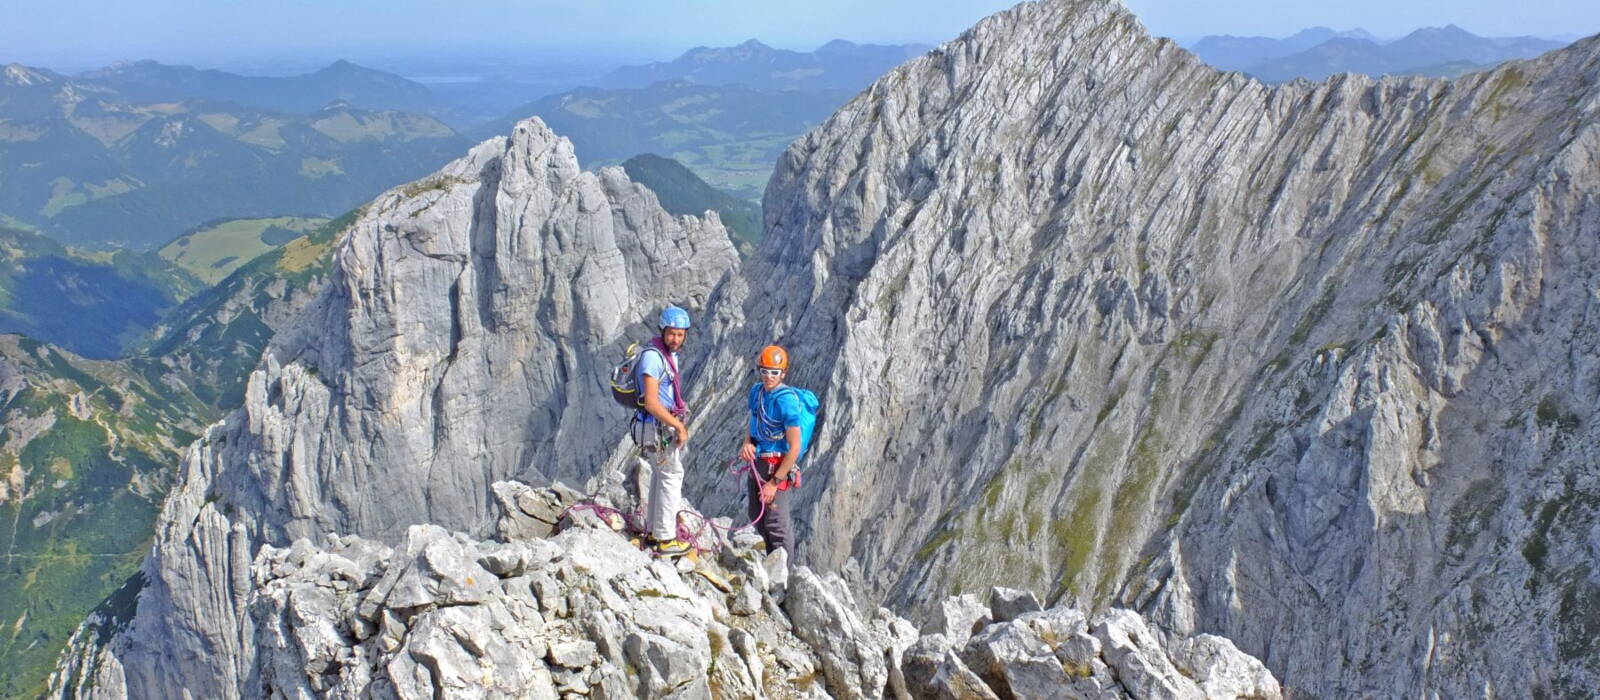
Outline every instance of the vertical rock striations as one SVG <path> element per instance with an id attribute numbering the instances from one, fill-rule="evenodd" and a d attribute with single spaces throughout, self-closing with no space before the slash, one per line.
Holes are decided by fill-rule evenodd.
<path id="1" fill-rule="evenodd" d="M 210 430 L 188 453 L 179 487 L 166 504 L 134 617 L 106 622 L 105 629 L 121 628 L 103 649 L 75 651 L 57 687 L 73 687 L 92 677 L 94 690 L 141 697 L 250 695 L 260 686 L 250 619 L 251 563 L 261 546 L 335 533 L 392 540 L 420 522 L 467 531 L 490 525 L 491 482 L 508 477 L 586 474 L 615 442 L 623 421 L 599 383 L 621 339 L 631 332 L 642 337 L 644 315 L 670 301 L 699 307 L 738 257 L 718 220 L 669 216 L 648 191 L 629 182 L 620 169 L 580 172 L 569 143 L 532 119 L 517 126 L 511 136 L 486 142 L 430 178 L 385 193 L 357 220 L 340 249 L 332 279 L 296 325 L 278 335 L 249 381 L 244 407 Z"/>
<path id="2" fill-rule="evenodd" d="M 737 435 L 750 350 L 775 341 L 793 348 L 796 384 L 818 388 L 826 408 L 799 509 L 806 536 L 802 561 L 849 574 L 877 599 L 926 608 L 949 593 L 1000 582 L 1086 607 L 1132 603 L 1184 631 L 1222 633 L 1262 658 L 1292 686 L 1332 696 L 1437 690 L 1445 695 L 1593 687 L 1600 664 L 1594 601 L 1600 575 L 1592 524 L 1600 507 L 1593 414 L 1600 389 L 1595 298 L 1600 208 L 1600 39 L 1456 80 L 1338 78 L 1268 88 L 1237 73 L 1216 72 L 1168 41 L 1152 39 L 1118 3 L 1064 0 L 1021 4 L 888 75 L 787 151 L 765 195 L 766 243 L 747 271 L 743 301 L 730 292 L 712 303 L 725 324 L 701 389 L 722 398 L 701 433 Z"/>
<path id="3" fill-rule="evenodd" d="M 794 352 L 793 383 L 818 389 L 825 408 L 798 505 L 803 564 L 840 574 L 862 603 L 931 612 L 952 628 L 878 660 L 852 637 L 807 639 L 833 688 L 885 683 L 952 695 L 1031 692 L 1059 672 L 1163 690 L 1186 667 L 1205 692 L 1230 693 L 1234 648 L 1261 658 L 1290 687 L 1321 696 L 1579 693 L 1600 681 L 1600 542 L 1595 410 L 1599 397 L 1600 39 L 1456 80 L 1338 78 L 1273 87 L 1209 68 L 1168 41 L 1153 39 L 1112 0 L 1051 0 L 1019 5 L 887 75 L 786 152 L 766 193 L 764 247 L 741 270 L 719 223 L 669 216 L 616 170 L 580 174 L 568 145 L 532 121 L 422 182 L 384 194 L 357 223 L 317 304 L 270 348 L 240 410 L 197 443 L 163 519 L 135 617 L 110 619 L 103 653 L 75 653 L 61 685 L 144 696 L 255 694 L 263 686 L 249 601 L 261 599 L 262 549 L 332 532 L 397 544 L 415 523 L 480 534 L 494 518 L 490 484 L 507 476 L 583 476 L 622 458 L 599 367 L 648 310 L 670 299 L 700 307 L 689 376 L 698 414 L 690 494 L 714 513 L 734 505 L 715 475 L 742 423 L 751 352 L 775 340 Z M 1000 585 L 1034 592 L 1044 605 L 1088 610 L 1106 624 L 1056 637 L 1000 619 L 1039 601 L 1010 591 L 986 610 L 959 593 Z M 556 662 L 588 666 L 582 645 L 562 649 Z M 266 616 L 292 618 L 294 593 Z M 807 593 L 813 612 L 845 609 Z M 1110 609 L 1136 608 L 1160 631 Z"/>

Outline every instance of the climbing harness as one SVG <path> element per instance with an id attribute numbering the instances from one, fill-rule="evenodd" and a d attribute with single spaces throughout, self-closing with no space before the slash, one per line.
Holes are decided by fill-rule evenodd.
<path id="1" fill-rule="evenodd" d="M 664 426 L 655 421 L 647 420 L 637 414 L 630 423 L 629 433 L 635 445 L 639 447 L 642 452 L 646 450 L 654 450 L 656 454 L 655 460 L 656 464 L 662 464 L 666 458 L 667 451 L 676 440 L 676 430 L 669 426 Z M 652 440 L 648 434 L 648 426 L 656 426 L 656 434 Z"/>

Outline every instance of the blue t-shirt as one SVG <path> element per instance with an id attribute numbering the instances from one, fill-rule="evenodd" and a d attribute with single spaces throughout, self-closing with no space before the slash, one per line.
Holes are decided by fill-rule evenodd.
<path id="1" fill-rule="evenodd" d="M 802 427 L 802 407 L 798 393 L 783 386 L 771 392 L 764 391 L 762 385 L 758 384 L 751 388 L 748 402 L 750 414 L 749 434 L 756 439 L 756 449 L 758 453 L 786 453 L 789 449 L 783 433 L 790 427 Z"/>
<path id="2" fill-rule="evenodd" d="M 656 377 L 659 382 L 658 398 L 662 406 L 670 412 L 675 404 L 675 393 L 672 378 L 672 373 L 659 350 L 652 346 L 641 351 L 641 355 L 635 366 L 636 384 L 642 391 L 645 376 Z M 671 357 L 675 366 L 679 361 L 678 353 L 674 352 Z M 640 412 L 644 414 L 647 418 L 651 418 L 650 414 L 641 407 Z"/>

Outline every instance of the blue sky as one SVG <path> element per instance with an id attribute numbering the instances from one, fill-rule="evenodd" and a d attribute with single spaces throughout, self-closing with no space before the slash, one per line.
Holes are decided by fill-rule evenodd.
<path id="1" fill-rule="evenodd" d="M 446 48 L 481 51 L 614 52 L 643 57 L 666 57 L 695 45 L 728 45 L 753 37 L 784 48 L 810 49 L 831 38 L 888 43 L 939 42 L 953 37 L 982 17 L 1015 4 L 1007 0 L 502 0 L 0 0 L 0 63 L 77 56 L 108 60 L 152 57 L 165 60 L 297 52 L 325 55 L 422 52 Z M 1285 35 L 1307 26 L 1364 27 L 1380 35 L 1398 35 L 1417 27 L 1455 23 L 1482 35 L 1600 33 L 1600 3 L 1592 0 L 1348 0 L 1336 2 L 1124 0 L 1154 33 L 1186 39 L 1214 33 Z"/>

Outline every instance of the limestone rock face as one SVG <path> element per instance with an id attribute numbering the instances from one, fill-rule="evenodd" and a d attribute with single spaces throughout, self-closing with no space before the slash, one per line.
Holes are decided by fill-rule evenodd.
<path id="1" fill-rule="evenodd" d="M 251 562 L 261 547 L 337 533 L 393 542 L 418 523 L 471 532 L 492 526 L 493 482 L 515 476 L 530 480 L 587 473 L 616 446 L 627 416 L 612 404 L 600 381 L 628 339 L 648 338 L 646 320 L 670 302 L 698 309 L 738 258 L 716 216 L 703 219 L 667 215 L 651 192 L 629 182 L 620 168 L 581 172 L 569 143 L 531 119 L 508 136 L 483 143 L 433 176 L 386 193 L 366 208 L 343 242 L 330 281 L 296 324 L 278 334 L 248 384 L 244 407 L 210 429 L 191 449 L 163 513 L 134 618 L 98 653 L 84 648 L 91 635 L 80 635 L 57 682 L 67 687 L 101 676 L 95 687 L 124 687 L 134 697 L 164 697 L 182 689 L 199 698 L 248 694 L 261 670 L 254 659 Z M 405 595 L 480 598 L 484 592 L 459 581 L 444 592 L 402 584 Z M 438 566 L 453 569 L 453 558 L 439 552 Z"/>
<path id="2" fill-rule="evenodd" d="M 246 405 L 196 443 L 161 520 L 135 617 L 81 635 L 55 686 L 145 697 L 251 695 L 372 642 L 395 692 L 477 693 L 468 661 L 534 668 L 492 692 L 547 693 L 539 658 L 554 692 L 702 694 L 701 650 L 758 648 L 757 637 L 713 614 L 668 616 L 660 629 L 610 625 L 611 600 L 592 610 L 553 577 L 530 582 L 543 619 L 580 615 L 585 634 L 512 641 L 494 604 L 506 580 L 550 567 L 547 553 L 491 547 L 468 557 L 490 531 L 518 541 L 554 533 L 557 495 L 492 485 L 505 478 L 587 477 L 625 462 L 618 414 L 603 391 L 603 367 L 667 300 L 696 310 L 685 372 L 696 415 L 686 491 L 711 514 L 742 512 L 720 475 L 743 424 L 752 353 L 774 341 L 792 351 L 791 383 L 816 390 L 824 408 L 794 507 L 802 543 L 798 562 L 747 562 L 738 569 L 768 592 L 726 601 L 728 611 L 830 624 L 795 636 L 811 652 L 767 660 L 739 651 L 751 679 L 778 667 L 814 679 L 813 693 L 1020 697 L 1059 691 L 1090 697 L 1132 692 L 1164 697 L 1277 693 L 1273 675 L 1314 696 L 1576 694 L 1599 685 L 1600 434 L 1600 39 L 1455 80 L 1344 77 L 1272 87 L 1216 70 L 1144 29 L 1113 0 L 1048 0 L 1018 5 L 885 76 L 785 153 L 765 194 L 766 242 L 742 267 L 716 219 L 672 218 L 615 170 L 581 174 L 567 144 L 531 121 L 423 181 L 380 196 L 346 239 L 330 282 L 300 322 L 279 335 L 250 382 Z M 335 533 L 387 547 L 395 584 L 362 603 L 343 649 L 318 615 L 348 598 L 269 587 L 260 556 Z M 573 570 L 631 575 L 637 562 L 604 553 L 608 529 L 565 536 Z M 861 619 L 881 605 L 928 624 L 915 641 L 891 618 Z M 695 640 L 675 623 L 727 626 L 726 643 Z M 420 629 L 410 626 L 428 598 L 453 600 Z M 949 593 L 1014 588 L 997 601 L 949 600 Z M 470 649 L 458 640 L 482 633 L 511 641 Z M 344 543 L 316 548 L 355 563 Z"/>
<path id="3" fill-rule="evenodd" d="M 697 391 L 719 393 L 701 433 L 738 435 L 751 352 L 774 341 L 792 350 L 791 383 L 816 389 L 824 409 L 797 506 L 802 564 L 843 573 L 863 598 L 922 618 L 954 591 L 1001 584 L 1090 610 L 1126 605 L 1186 633 L 1217 633 L 1262 658 L 1285 682 L 1319 696 L 1513 693 L 1573 694 L 1600 684 L 1595 521 L 1600 514 L 1600 400 L 1600 155 L 1600 38 L 1455 80 L 1343 77 L 1271 87 L 1208 67 L 1169 41 L 1154 39 L 1115 1 L 1059 0 L 1020 4 L 891 72 L 786 151 L 765 194 L 766 243 L 746 269 L 743 294 L 714 297 L 716 352 Z M 717 492 L 705 483 L 695 496 L 716 505 Z"/>

